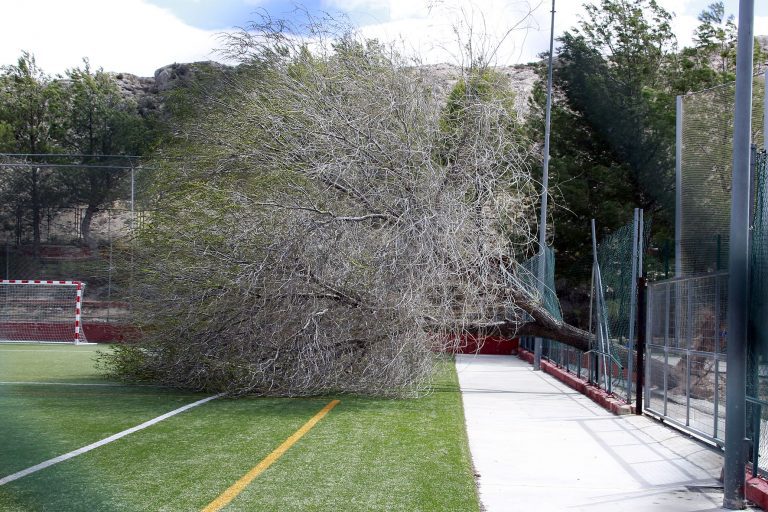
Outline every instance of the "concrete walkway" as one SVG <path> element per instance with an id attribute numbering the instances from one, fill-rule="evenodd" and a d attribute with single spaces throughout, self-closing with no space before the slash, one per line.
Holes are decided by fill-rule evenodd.
<path id="1" fill-rule="evenodd" d="M 722 464 L 722 454 L 648 418 L 640 416 L 613 416 L 587 398 L 542 372 L 534 372 L 529 364 L 513 356 L 458 355 L 456 364 L 463 397 L 470 447 L 478 479 L 481 502 L 486 512 L 547 511 L 641 511 L 682 512 L 721 510 L 722 486 L 717 480 Z"/>

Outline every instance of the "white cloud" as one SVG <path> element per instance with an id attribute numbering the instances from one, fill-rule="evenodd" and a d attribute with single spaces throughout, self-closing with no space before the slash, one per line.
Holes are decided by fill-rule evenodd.
<path id="1" fill-rule="evenodd" d="M 456 62 L 457 46 L 452 27 L 458 23 L 467 26 L 463 12 L 473 13 L 475 29 L 485 29 L 492 41 L 498 41 L 510 27 L 521 20 L 528 9 L 534 9 L 531 17 L 512 33 L 500 49 L 496 60 L 497 64 L 511 64 L 528 62 L 536 59 L 537 55 L 548 50 L 550 33 L 551 0 L 471 0 L 327 0 L 336 7 L 349 10 L 360 9 L 376 10 L 389 14 L 389 20 L 361 26 L 362 33 L 369 37 L 376 37 L 385 41 L 400 41 L 406 49 L 419 53 L 426 63 Z M 659 0 L 660 5 L 675 15 L 671 24 L 680 48 L 692 45 L 693 32 L 699 23 L 697 17 L 700 11 L 706 7 L 712 0 Z M 555 37 L 576 26 L 585 12 L 583 6 L 586 0 L 558 0 L 556 4 Z M 765 8 L 758 6 L 755 22 L 755 34 L 768 34 L 768 17 L 761 15 Z M 737 0 L 726 0 L 726 12 L 737 14 Z M 484 13 L 484 18 L 479 17 L 478 13 Z"/>
<path id="2" fill-rule="evenodd" d="M 219 47 L 218 32 L 199 29 L 186 24 L 168 10 L 150 4 L 145 0 L 0 0 L 0 64 L 14 63 L 23 49 L 34 53 L 40 66 L 49 73 L 62 73 L 68 68 L 79 66 L 83 57 L 89 57 L 93 66 L 147 76 L 166 64 L 219 58 L 213 49 Z M 522 22 L 508 37 L 496 56 L 496 64 L 511 64 L 529 62 L 548 49 L 551 0 L 324 0 L 325 6 L 353 13 L 364 22 L 360 29 L 364 35 L 386 41 L 399 41 L 407 51 L 420 54 L 424 63 L 457 62 L 458 47 L 453 28 L 459 24 L 465 37 L 467 24 L 490 35 L 485 46 L 492 46 L 515 24 Z M 659 0 L 662 6 L 678 13 L 672 24 L 680 46 L 690 45 L 693 31 L 698 23 L 695 16 L 712 0 Z M 576 25 L 583 10 L 583 0 L 558 0 L 556 5 L 555 34 L 559 35 Z M 758 6 L 754 33 L 768 35 L 768 18 L 765 6 Z M 737 0 L 726 0 L 726 12 L 736 12 Z M 264 0 L 242 0 L 252 5 L 262 4 Z M 526 13 L 532 9 L 532 16 L 524 20 Z"/>
<path id="3" fill-rule="evenodd" d="M 439 2 L 424 0 L 388 0 L 389 12 L 400 13 L 389 21 L 361 26 L 361 32 L 368 37 L 375 37 L 385 41 L 400 41 L 407 51 L 418 54 L 425 63 L 447 62 L 458 63 L 459 48 L 466 42 L 471 28 L 474 32 L 473 44 L 490 52 L 503 40 L 494 59 L 498 65 L 532 61 L 537 54 L 547 49 L 549 37 L 549 8 L 533 5 L 529 2 L 517 0 L 477 0 L 470 2 L 456 0 Z M 581 9 L 572 5 L 564 8 L 566 15 L 570 16 Z M 366 0 L 334 0 L 340 4 Z M 485 33 L 488 37 L 480 38 L 479 33 Z M 409 12 L 418 14 L 409 17 Z M 380 0 L 367 0 L 373 2 Z"/>
<path id="4" fill-rule="evenodd" d="M 108 71 L 128 72 L 143 76 L 151 76 L 155 69 L 170 63 L 212 59 L 215 55 L 212 51 L 218 44 L 215 31 L 207 31 L 188 26 L 167 10 L 148 4 L 141 0 L 28 0 L 22 1 L 2 0 L 2 15 L 0 19 L 0 63 L 6 64 L 15 62 L 23 49 L 35 54 L 38 64 L 48 73 L 62 73 L 67 68 L 79 66 L 83 57 L 88 57 L 94 67 L 103 67 Z"/>

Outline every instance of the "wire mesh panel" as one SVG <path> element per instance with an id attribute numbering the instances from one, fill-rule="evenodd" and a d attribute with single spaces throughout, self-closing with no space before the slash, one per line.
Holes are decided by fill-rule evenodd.
<path id="1" fill-rule="evenodd" d="M 520 264 L 516 275 L 520 284 L 528 293 L 542 301 L 545 308 L 556 320 L 562 320 L 562 313 L 559 301 L 555 291 L 555 264 L 554 251 L 552 247 L 546 246 L 543 254 L 539 253 Z M 542 258 L 544 259 L 544 278 L 543 283 L 538 276 L 540 263 Z"/>
<path id="2" fill-rule="evenodd" d="M 646 336 L 648 360 L 646 364 L 646 409 L 715 442 L 722 442 L 724 438 L 724 408 L 727 299 L 728 273 L 717 273 L 699 277 L 674 279 L 650 284 L 648 291 L 648 321 Z"/>
<path id="3" fill-rule="evenodd" d="M 768 472 L 768 173 L 766 152 L 757 153 L 755 160 L 755 193 L 750 250 L 751 254 L 750 269 L 750 305 L 749 350 L 750 373 L 747 392 L 748 396 L 754 400 L 748 409 L 748 422 L 757 446 L 758 465 L 761 470 Z"/>
<path id="4" fill-rule="evenodd" d="M 681 230 L 678 234 L 680 246 L 680 277 L 698 275 L 727 268 L 731 195 L 733 127 L 735 84 L 728 84 L 682 97 L 682 121 L 680 173 L 680 210 L 676 213 L 681 216 Z M 764 74 L 754 77 L 753 90 L 752 142 L 759 147 L 763 147 L 764 139 L 765 82 Z"/>
<path id="5" fill-rule="evenodd" d="M 610 372 L 611 380 L 609 389 L 627 401 L 631 401 L 635 362 L 630 355 L 635 347 L 632 338 L 634 333 L 632 323 L 636 315 L 636 285 L 639 264 L 633 265 L 633 258 L 637 257 L 634 247 L 638 237 L 646 242 L 650 235 L 650 223 L 644 225 L 641 233 L 636 219 L 617 230 L 601 242 L 597 251 L 601 288 L 595 291 L 601 295 L 596 302 L 596 318 L 603 318 L 607 324 L 607 337 L 612 348 L 609 355 L 614 358 L 614 370 Z M 648 246 L 645 242 L 639 246 Z"/>
<path id="6" fill-rule="evenodd" d="M 757 361 L 763 365 L 768 365 L 768 171 L 767 167 L 768 157 L 764 151 L 757 154 L 755 165 L 755 191 L 754 208 L 750 248 L 751 252 L 750 273 L 750 328 L 751 348 Z M 768 396 L 760 396 L 761 399 L 768 399 Z M 768 371 L 763 371 L 768 375 Z"/>

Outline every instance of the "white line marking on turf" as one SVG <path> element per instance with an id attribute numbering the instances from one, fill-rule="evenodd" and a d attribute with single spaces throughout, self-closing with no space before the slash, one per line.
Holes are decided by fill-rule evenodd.
<path id="1" fill-rule="evenodd" d="M 0 486 L 16 480 L 28 475 L 92 450 L 105 445 L 135 432 L 146 428 L 187 410 L 223 396 L 226 393 L 221 393 L 206 398 L 179 408 L 152 419 L 91 444 L 60 456 L 53 458 L 0 479 Z"/>
<path id="2" fill-rule="evenodd" d="M 58 382 L 32 381 L 0 381 L 0 385 L 47 385 L 70 386 L 92 386 L 115 387 L 124 387 L 128 388 L 139 387 L 155 387 L 159 388 L 163 386 L 157 386 L 141 384 L 131 384 L 109 383 L 80 383 Z"/>
<path id="3" fill-rule="evenodd" d="M 49 350 L 41 349 L 37 350 L 29 349 L 0 349 L 0 352 L 5 352 L 12 353 L 21 352 L 54 353 L 54 352 L 58 353 L 81 354 L 93 354 L 96 352 L 90 351 L 83 351 L 74 349 L 72 350 Z"/>

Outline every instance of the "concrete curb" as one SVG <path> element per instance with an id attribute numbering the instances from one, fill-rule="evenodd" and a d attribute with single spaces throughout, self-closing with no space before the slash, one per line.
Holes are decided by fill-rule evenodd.
<path id="1" fill-rule="evenodd" d="M 745 495 L 748 500 L 764 510 L 768 510 L 768 482 L 762 479 L 748 475 L 745 490 Z"/>
<path id="2" fill-rule="evenodd" d="M 635 407 L 624 402 L 600 388 L 591 384 L 585 380 L 574 375 L 548 361 L 542 360 L 541 365 L 542 371 L 554 377 L 573 389 L 586 396 L 599 405 L 610 412 L 616 415 L 634 414 Z M 518 355 L 520 358 L 532 364 L 533 362 L 533 353 L 520 348 Z"/>

